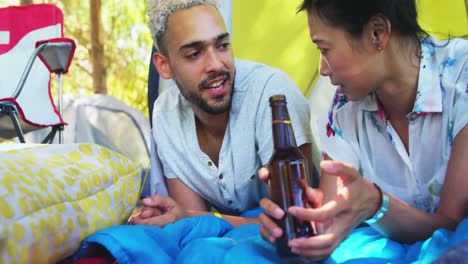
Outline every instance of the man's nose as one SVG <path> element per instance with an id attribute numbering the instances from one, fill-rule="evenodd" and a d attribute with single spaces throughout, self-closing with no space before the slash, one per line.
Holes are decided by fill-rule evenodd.
<path id="1" fill-rule="evenodd" d="M 209 72 L 218 72 L 223 69 L 223 64 L 222 59 L 220 55 L 216 50 L 217 49 L 212 49 L 207 52 L 207 53 L 205 65 L 206 65 L 206 71 Z"/>
<path id="2" fill-rule="evenodd" d="M 326 59 L 326 58 L 323 57 L 323 55 L 320 55 L 319 71 L 322 76 L 330 76 L 331 74 L 331 70 L 329 65 Z"/>

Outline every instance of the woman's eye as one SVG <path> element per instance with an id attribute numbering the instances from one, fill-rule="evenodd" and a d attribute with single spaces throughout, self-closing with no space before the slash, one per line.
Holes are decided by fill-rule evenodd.
<path id="1" fill-rule="evenodd" d="M 317 48 L 321 54 L 325 54 L 328 50 L 329 49 L 321 48 L 317 46 Z"/>

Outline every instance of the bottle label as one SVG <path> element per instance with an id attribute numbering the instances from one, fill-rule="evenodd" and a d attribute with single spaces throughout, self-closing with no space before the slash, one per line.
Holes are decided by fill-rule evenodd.
<path id="1" fill-rule="evenodd" d="M 273 120 L 272 123 L 275 124 L 281 123 L 284 124 L 291 124 L 291 120 Z"/>
<path id="2" fill-rule="evenodd" d="M 307 174 L 307 173 L 304 161 L 305 160 L 300 159 L 296 160 L 283 160 L 278 163 L 279 171 L 281 175 L 277 175 L 282 179 L 283 183 L 282 196 L 286 198 L 287 201 L 285 201 L 289 206 L 293 205 L 301 207 L 304 207 L 303 198 L 303 187 L 304 178 Z"/>
<path id="3" fill-rule="evenodd" d="M 275 164 L 273 169 L 274 175 L 271 176 L 276 178 L 278 180 L 271 181 L 271 199 L 277 204 L 286 212 L 285 217 L 279 221 L 279 223 L 283 230 L 285 235 L 284 240 L 288 241 L 293 238 L 298 237 L 306 237 L 311 236 L 313 231 L 309 222 L 300 220 L 287 213 L 287 209 L 291 206 L 308 207 L 307 199 L 304 192 L 307 185 L 306 180 L 307 171 L 304 159 L 293 159 L 291 160 L 280 160 Z"/>

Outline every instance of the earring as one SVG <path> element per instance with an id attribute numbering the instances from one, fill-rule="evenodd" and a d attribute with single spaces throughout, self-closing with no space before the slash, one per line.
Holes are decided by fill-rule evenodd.
<path id="1" fill-rule="evenodd" d="M 373 46 L 374 44 L 378 50 L 380 51 L 384 48 L 380 45 L 379 46 L 380 40 L 379 42 L 378 38 L 373 38 L 372 42 Z"/>

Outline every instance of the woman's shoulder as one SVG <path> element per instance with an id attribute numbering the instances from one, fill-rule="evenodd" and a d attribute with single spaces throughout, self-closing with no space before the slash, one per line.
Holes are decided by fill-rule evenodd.
<path id="1" fill-rule="evenodd" d="M 440 76 L 443 83 L 454 84 L 462 82 L 463 83 L 468 83 L 468 71 L 466 71 L 468 60 L 468 40 L 461 38 L 453 38 L 446 40 L 440 40 L 433 37 L 429 37 L 422 41 L 422 56 L 423 64 L 432 64 L 432 68 L 434 72 L 435 76 Z"/>
<path id="2" fill-rule="evenodd" d="M 467 54 L 468 52 L 467 47 L 468 49 L 468 40 L 460 37 L 456 37 L 444 39 L 440 39 L 432 36 L 428 36 L 421 39 L 421 45 L 427 47 L 431 47 L 436 52 L 448 54 Z"/>
<path id="3" fill-rule="evenodd" d="M 428 37 L 421 42 L 423 55 L 427 56 L 443 66 L 447 66 L 462 65 L 466 64 L 468 57 L 468 40 L 461 38 L 452 38 L 445 40 L 440 40 L 434 37 Z"/>

